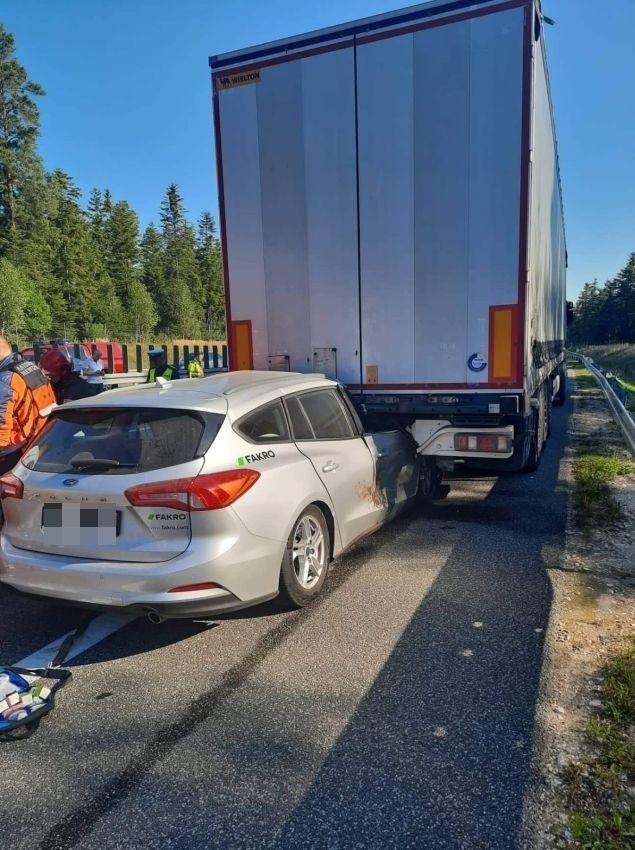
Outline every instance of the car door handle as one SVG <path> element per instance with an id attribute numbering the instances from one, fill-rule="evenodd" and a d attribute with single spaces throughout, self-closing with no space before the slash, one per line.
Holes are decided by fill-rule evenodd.
<path id="1" fill-rule="evenodd" d="M 324 466 L 323 464 L 322 471 L 325 473 L 332 472 L 338 469 L 339 468 L 339 464 L 331 461 L 328 461 Z"/>

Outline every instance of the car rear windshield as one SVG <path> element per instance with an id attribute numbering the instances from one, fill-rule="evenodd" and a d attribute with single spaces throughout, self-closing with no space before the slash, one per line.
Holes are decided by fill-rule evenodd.
<path id="1" fill-rule="evenodd" d="M 95 408 L 90 409 L 58 411 L 23 457 L 21 462 L 28 468 L 40 472 L 91 474 L 126 474 L 149 471 L 182 464 L 201 456 L 210 448 L 224 418 L 221 414 L 154 408 Z"/>

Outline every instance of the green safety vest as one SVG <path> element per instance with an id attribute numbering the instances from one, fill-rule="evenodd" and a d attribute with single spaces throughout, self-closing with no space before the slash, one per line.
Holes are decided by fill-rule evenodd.
<path id="1" fill-rule="evenodd" d="M 173 366 L 166 366 L 160 377 L 164 378 L 167 381 L 171 380 L 173 376 L 174 370 Z M 146 382 L 151 383 L 156 381 L 156 367 L 151 367 L 148 372 L 147 378 Z"/>

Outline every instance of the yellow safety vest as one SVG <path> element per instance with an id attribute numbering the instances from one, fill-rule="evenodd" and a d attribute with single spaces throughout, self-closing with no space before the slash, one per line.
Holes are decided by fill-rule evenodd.
<path id="1" fill-rule="evenodd" d="M 188 378 L 200 378 L 204 377 L 204 370 L 202 365 L 196 360 L 191 360 L 188 365 Z"/>

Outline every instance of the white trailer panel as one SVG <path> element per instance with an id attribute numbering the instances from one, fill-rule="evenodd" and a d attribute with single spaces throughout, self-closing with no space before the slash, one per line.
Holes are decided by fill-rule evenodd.
<path id="1" fill-rule="evenodd" d="M 415 123 L 415 158 L 418 165 L 415 177 L 415 274 L 418 284 L 415 297 L 415 381 L 453 384 L 466 382 L 468 353 L 467 340 L 468 317 L 466 287 L 469 271 L 469 103 L 470 21 L 423 31 L 414 35 Z"/>
<path id="2" fill-rule="evenodd" d="M 444 3 L 438 2 L 213 60 L 223 214 L 232 320 L 252 322 L 254 366 L 285 357 L 290 369 L 310 370 L 332 350 L 341 381 L 383 389 L 526 390 L 537 340 L 543 353 L 563 346 L 564 235 L 547 84 L 539 48 L 532 84 L 532 48 L 540 33 L 532 0 Z M 529 194 L 529 131 L 532 125 L 535 145 L 532 188 Z M 532 258 L 527 302 L 528 254 Z"/>
<path id="3" fill-rule="evenodd" d="M 362 45 L 357 51 L 357 74 L 359 145 L 359 187 L 361 278 L 361 313 L 363 368 L 363 381 L 369 383 L 368 369 L 375 370 L 380 384 L 410 383 L 414 381 L 414 213 L 414 111 L 412 69 L 413 59 L 413 35 L 406 35 Z"/>
<path id="4" fill-rule="evenodd" d="M 228 312 L 237 317 L 244 316 L 252 321 L 253 362 L 256 369 L 267 369 L 269 339 L 267 323 L 267 301 L 265 284 L 264 244 L 262 224 L 258 123 L 256 103 L 257 90 L 256 86 L 243 86 L 225 92 L 220 108 L 220 119 L 224 137 L 227 141 L 223 147 L 221 176 L 224 183 L 224 213 L 225 265 L 227 276 L 232 282 L 231 302 L 227 299 Z"/>
<path id="5" fill-rule="evenodd" d="M 309 322 L 310 343 L 313 356 L 320 349 L 335 349 L 337 375 L 343 382 L 355 384 L 359 382 L 360 346 L 357 235 L 355 110 L 354 58 L 352 49 L 342 49 L 301 60 L 303 84 L 305 173 L 308 237 L 308 259 L 310 299 Z M 321 371 L 319 359 L 314 356 L 310 364 Z"/>
<path id="6" fill-rule="evenodd" d="M 550 360 L 561 351 L 565 335 L 566 248 L 556 142 L 551 107 L 544 47 L 541 41 L 536 47 L 534 70 L 534 98 L 532 140 L 533 159 L 532 166 L 528 305 L 526 336 L 526 361 L 530 366 L 530 393 L 535 388 Z"/>

